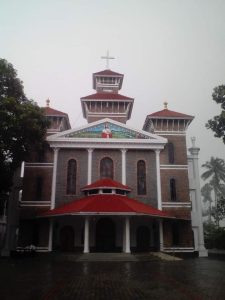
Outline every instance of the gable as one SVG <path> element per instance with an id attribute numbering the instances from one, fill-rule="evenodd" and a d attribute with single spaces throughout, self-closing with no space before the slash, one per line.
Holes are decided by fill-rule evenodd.
<path id="1" fill-rule="evenodd" d="M 141 143 L 144 145 L 153 143 L 163 145 L 168 141 L 166 139 L 155 134 L 147 132 L 142 130 L 138 130 L 116 121 L 108 118 L 105 118 L 92 123 L 86 125 L 76 129 L 72 129 L 52 135 L 48 137 L 48 141 L 63 142 L 68 142 L 71 146 L 71 142 L 76 143 L 94 143 L 101 140 L 101 143 L 105 143 L 109 144 L 114 143 L 122 143 L 130 141 L 132 143 L 138 144 Z"/>
<path id="2" fill-rule="evenodd" d="M 149 136 L 147 136 L 139 132 L 132 130 L 129 129 L 110 122 L 103 122 L 103 123 L 93 126 L 72 132 L 65 135 L 65 137 L 70 138 L 114 138 L 121 139 L 119 138 L 126 139 L 149 139 Z"/>

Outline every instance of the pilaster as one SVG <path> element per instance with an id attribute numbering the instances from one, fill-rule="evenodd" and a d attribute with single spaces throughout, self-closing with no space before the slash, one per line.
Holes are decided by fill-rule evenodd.
<path id="1" fill-rule="evenodd" d="M 125 149 L 121 149 L 122 157 L 122 184 L 126 185 L 126 154 L 127 150 Z"/>
<path id="2" fill-rule="evenodd" d="M 162 208 L 161 190 L 161 184 L 160 167 L 160 150 L 155 150 L 156 158 L 156 169 L 157 185 L 157 197 L 158 209 L 161 210 Z"/>
<path id="3" fill-rule="evenodd" d="M 53 169 L 52 182 L 51 199 L 51 209 L 54 209 L 55 207 L 55 203 L 56 187 L 57 170 L 58 156 L 59 148 L 55 148 L 53 149 L 54 153 Z"/>
<path id="4" fill-rule="evenodd" d="M 85 216 L 85 220 L 84 235 L 84 253 L 88 253 L 90 252 L 89 245 L 89 217 L 87 216 Z"/>
<path id="5" fill-rule="evenodd" d="M 87 184 L 89 184 L 87 185 L 91 184 L 92 180 L 92 154 L 94 149 L 90 148 L 88 150 L 87 148 L 88 154 L 88 172 L 87 176 L 88 180 Z"/>

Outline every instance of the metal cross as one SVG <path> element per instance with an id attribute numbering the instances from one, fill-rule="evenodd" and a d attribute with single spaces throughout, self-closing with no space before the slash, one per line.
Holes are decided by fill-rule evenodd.
<path id="1" fill-rule="evenodd" d="M 109 59 L 115 59 L 115 57 L 109 56 L 109 52 L 108 50 L 106 56 L 103 56 L 100 58 L 105 59 L 106 59 L 106 69 L 109 69 Z"/>

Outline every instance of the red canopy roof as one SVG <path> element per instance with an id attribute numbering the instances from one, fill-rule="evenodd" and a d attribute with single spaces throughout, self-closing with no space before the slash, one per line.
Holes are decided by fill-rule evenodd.
<path id="1" fill-rule="evenodd" d="M 114 188 L 130 191 L 132 190 L 129 187 L 118 182 L 108 178 L 104 178 L 94 182 L 94 183 L 87 185 L 81 189 L 82 191 L 87 190 L 103 188 Z"/>
<path id="2" fill-rule="evenodd" d="M 92 75 L 110 76 L 122 76 L 124 75 L 110 70 L 108 69 L 107 69 L 99 72 L 97 72 Z"/>
<path id="3" fill-rule="evenodd" d="M 68 117 L 69 116 L 65 113 L 54 109 L 49 107 L 50 106 L 46 106 L 45 108 L 44 106 L 44 114 L 47 116 L 64 116 Z"/>
<path id="4" fill-rule="evenodd" d="M 157 209 L 138 201 L 134 199 L 131 199 L 125 196 L 119 195 L 107 194 L 99 194 L 97 195 L 89 196 L 79 200 L 76 200 L 70 203 L 54 209 L 44 212 L 39 216 L 46 217 L 55 216 L 89 214 L 106 214 L 113 213 L 111 214 L 138 215 L 145 215 L 164 218 L 176 218 L 163 211 Z"/>
<path id="5" fill-rule="evenodd" d="M 170 109 L 164 109 L 162 110 L 148 115 L 148 117 L 152 117 L 157 118 L 157 117 L 162 118 L 174 118 L 189 119 L 193 119 L 194 117 L 192 116 L 177 112 L 169 110 Z"/>
<path id="6" fill-rule="evenodd" d="M 120 94 L 114 93 L 110 93 L 104 92 L 106 93 L 97 93 L 80 98 L 82 99 L 99 100 L 130 100 L 134 98 L 127 97 Z"/>

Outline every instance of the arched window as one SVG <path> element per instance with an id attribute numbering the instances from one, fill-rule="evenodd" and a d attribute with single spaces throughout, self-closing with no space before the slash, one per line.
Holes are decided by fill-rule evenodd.
<path id="1" fill-rule="evenodd" d="M 67 174 L 67 194 L 76 194 L 76 183 L 77 169 L 77 165 L 76 160 L 72 159 L 68 161 Z"/>
<path id="2" fill-rule="evenodd" d="M 113 179 L 113 160 L 110 158 L 107 157 L 103 158 L 100 162 L 100 178 L 108 178 Z"/>
<path id="3" fill-rule="evenodd" d="M 176 189 L 176 182 L 174 178 L 173 178 L 171 179 L 170 180 L 170 197 L 171 201 L 175 201 L 177 200 Z"/>
<path id="4" fill-rule="evenodd" d="M 172 163 L 170 164 L 174 163 L 174 147 L 173 143 L 169 142 L 171 143 L 168 143 L 168 159 L 169 163 Z"/>
<path id="5" fill-rule="evenodd" d="M 137 163 L 137 189 L 138 195 L 145 195 L 146 193 L 146 166 L 144 161 L 143 160 L 139 160 Z"/>

